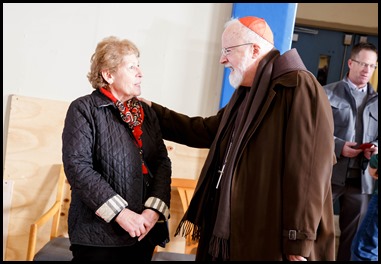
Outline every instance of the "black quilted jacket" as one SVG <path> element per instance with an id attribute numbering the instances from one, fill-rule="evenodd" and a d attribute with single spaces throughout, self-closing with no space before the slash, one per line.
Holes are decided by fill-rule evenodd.
<path id="1" fill-rule="evenodd" d="M 145 116 L 142 128 L 143 153 L 145 162 L 151 173 L 149 186 L 145 186 L 141 166 L 141 158 L 134 138 L 127 124 L 122 121 L 119 111 L 109 99 L 97 90 L 90 94 L 79 98 L 70 104 L 66 117 L 62 137 L 63 143 L 62 154 L 64 169 L 72 190 L 72 196 L 68 219 L 68 228 L 70 240 L 72 244 L 100 246 L 123 246 L 130 245 L 136 242 L 138 238 L 132 238 L 113 219 L 108 223 L 95 213 L 104 203 L 117 194 L 127 201 L 129 209 L 139 213 L 144 210 L 144 202 L 149 197 L 156 197 L 165 202 L 169 209 L 170 201 L 171 162 L 164 144 L 155 112 L 150 107 L 142 102 Z"/>

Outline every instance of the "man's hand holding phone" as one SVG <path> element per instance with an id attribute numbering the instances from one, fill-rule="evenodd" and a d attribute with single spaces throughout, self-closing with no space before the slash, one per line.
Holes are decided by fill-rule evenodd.
<path id="1" fill-rule="evenodd" d="M 360 149 L 364 150 L 368 148 L 370 148 L 375 145 L 371 143 L 362 143 L 364 144 L 360 144 L 360 145 L 355 147 L 356 149 Z"/>

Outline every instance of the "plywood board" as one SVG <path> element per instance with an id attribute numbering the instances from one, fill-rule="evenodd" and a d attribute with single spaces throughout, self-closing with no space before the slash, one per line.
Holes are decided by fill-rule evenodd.
<path id="1" fill-rule="evenodd" d="M 7 181 L 3 180 L 3 261 L 5 258 L 5 254 L 7 241 L 8 233 L 8 228 L 10 216 L 11 202 L 12 199 L 13 181 L 9 180 Z"/>
<path id="2" fill-rule="evenodd" d="M 13 182 L 13 192 L 11 202 L 10 215 L 8 229 L 7 246 L 4 260 L 25 260 L 28 242 L 29 228 L 32 222 L 52 205 L 56 194 L 55 190 L 59 172 L 59 164 L 62 163 L 61 154 L 61 136 L 63 127 L 64 117 L 66 114 L 68 103 L 59 101 L 14 95 L 11 98 L 9 123 L 7 137 L 7 144 L 4 169 L 4 180 Z M 49 236 L 49 225 L 45 230 L 41 230 Z M 38 242 L 37 247 L 41 246 L 41 242 Z"/>
<path id="3" fill-rule="evenodd" d="M 185 145 L 178 144 L 174 142 L 164 140 L 168 150 L 168 154 L 172 162 L 172 177 L 177 178 L 198 179 L 203 165 L 209 150 L 210 149 L 202 149 L 192 148 Z"/>

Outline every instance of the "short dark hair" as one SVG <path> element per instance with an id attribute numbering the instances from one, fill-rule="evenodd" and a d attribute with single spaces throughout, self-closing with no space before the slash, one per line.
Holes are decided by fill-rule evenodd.
<path id="1" fill-rule="evenodd" d="M 371 43 L 367 42 L 360 42 L 353 46 L 353 49 L 352 47 L 350 58 L 355 58 L 357 54 L 358 55 L 360 51 L 365 49 L 366 50 L 374 51 L 377 55 L 378 58 L 378 52 L 376 46 Z"/>

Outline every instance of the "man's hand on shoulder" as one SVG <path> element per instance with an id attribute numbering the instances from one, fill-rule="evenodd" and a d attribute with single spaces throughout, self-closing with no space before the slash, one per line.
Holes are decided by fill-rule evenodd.
<path id="1" fill-rule="evenodd" d="M 145 103 L 150 107 L 152 106 L 152 102 L 142 97 L 138 97 L 138 100 Z"/>

